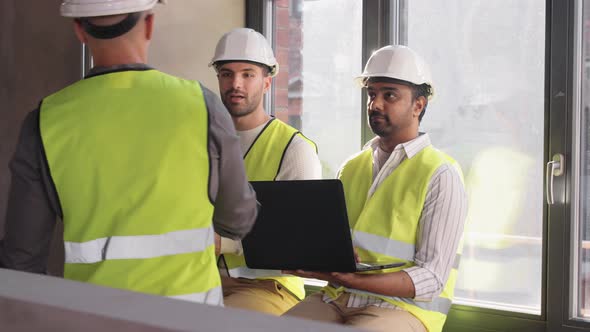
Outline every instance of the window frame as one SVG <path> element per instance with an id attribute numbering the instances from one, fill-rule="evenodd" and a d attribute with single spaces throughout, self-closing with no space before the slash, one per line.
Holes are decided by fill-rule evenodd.
<path id="1" fill-rule="evenodd" d="M 576 6 L 579 0 L 565 2 L 558 0 L 546 0 L 545 85 L 545 112 L 544 159 L 546 163 L 554 153 L 563 153 L 566 157 L 566 171 L 565 176 L 555 178 L 554 182 L 556 193 L 565 199 L 565 204 L 543 205 L 543 253 L 541 315 L 535 315 L 454 304 L 449 313 L 445 327 L 445 331 L 501 331 L 514 330 L 539 331 L 590 331 L 590 323 L 569 318 L 570 302 L 570 254 L 571 232 L 572 218 L 571 199 L 573 192 L 572 151 L 574 131 L 571 124 L 576 98 L 573 72 L 575 63 L 575 24 Z M 396 42 L 407 43 L 407 31 L 395 28 L 396 22 L 403 22 L 407 17 L 407 0 L 363 0 L 362 63 L 366 63 L 372 52 L 380 47 Z M 272 10 L 272 0 L 246 0 L 246 26 L 266 34 L 265 28 Z M 366 94 L 361 90 L 361 140 L 359 148 L 374 136 L 367 124 L 366 107 Z"/>
<path id="2" fill-rule="evenodd" d="M 560 191 L 556 193 L 564 198 L 564 203 L 547 206 L 548 214 L 547 236 L 548 240 L 546 273 L 547 279 L 547 299 L 547 330 L 574 331 L 590 331 L 590 322 L 571 318 L 572 296 L 578 296 L 570 291 L 575 288 L 572 282 L 572 252 L 573 228 L 580 221 L 576 218 L 578 205 L 576 201 L 579 182 L 576 172 L 578 167 L 575 163 L 578 159 L 579 138 L 575 122 L 580 113 L 579 103 L 581 83 L 580 73 L 576 72 L 580 64 L 580 34 L 579 19 L 582 7 L 582 0 L 563 2 L 556 0 L 551 0 L 554 22 L 550 25 L 551 37 L 551 47 L 549 51 L 551 62 L 550 75 L 546 83 L 548 87 L 547 96 L 550 96 L 549 107 L 551 116 L 547 125 L 550 128 L 546 161 L 555 153 L 563 153 L 566 157 L 565 176 L 555 178 L 557 187 Z"/>

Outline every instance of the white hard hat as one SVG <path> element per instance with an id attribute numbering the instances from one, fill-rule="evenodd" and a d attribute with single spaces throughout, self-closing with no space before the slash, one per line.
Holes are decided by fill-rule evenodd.
<path id="1" fill-rule="evenodd" d="M 270 76 L 275 76 L 278 72 L 279 67 L 274 55 L 273 50 L 264 36 L 253 29 L 245 28 L 238 28 L 224 34 L 219 41 L 216 47 L 214 56 L 208 66 L 212 66 L 221 61 L 249 61 L 259 63 L 270 67 Z"/>
<path id="2" fill-rule="evenodd" d="M 374 52 L 367 62 L 362 74 L 355 79 L 363 86 L 365 79 L 373 77 L 386 77 L 409 82 L 416 85 L 427 84 L 430 86 L 431 94 L 434 95 L 434 90 L 432 78 L 430 70 L 425 61 L 414 51 L 407 46 L 397 45 L 390 45 L 381 48 Z"/>
<path id="3" fill-rule="evenodd" d="M 61 5 L 60 11 L 62 16 L 67 17 L 79 18 L 82 17 L 93 17 L 131 13 L 145 11 L 153 8 L 158 3 L 165 3 L 167 0 L 64 0 Z"/>

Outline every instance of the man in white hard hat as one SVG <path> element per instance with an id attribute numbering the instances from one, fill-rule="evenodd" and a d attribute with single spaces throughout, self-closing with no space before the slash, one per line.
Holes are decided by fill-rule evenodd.
<path id="1" fill-rule="evenodd" d="M 214 231 L 228 238 L 241 239 L 253 226 L 257 211 L 255 194 L 247 181 L 238 139 L 227 111 L 216 96 L 197 82 L 170 76 L 147 66 L 147 51 L 154 27 L 154 15 L 151 10 L 158 0 L 65 0 L 61 6 L 62 16 L 74 18 L 74 28 L 78 39 L 90 48 L 95 66 L 84 79 L 43 99 L 39 107 L 28 115 L 23 125 L 19 143 L 11 163 L 12 181 L 6 220 L 6 233 L 0 248 L 0 267 L 39 273 L 46 273 L 48 249 L 56 217 L 64 222 L 65 278 L 106 286 L 214 305 L 223 305 L 220 276 L 216 265 Z"/>
<path id="2" fill-rule="evenodd" d="M 218 43 L 210 65 L 214 67 L 217 73 L 221 98 L 230 113 L 240 139 L 247 174 L 249 181 L 270 180 L 288 180 L 317 179 L 321 178 L 321 167 L 315 144 L 295 129 L 265 112 L 263 105 L 264 94 L 271 88 L 272 77 L 278 73 L 278 65 L 272 49 L 264 36 L 251 29 L 240 28 L 230 31 L 222 36 Z M 275 315 L 280 315 L 297 303 L 305 296 L 302 280 L 297 277 L 280 275 L 277 271 L 255 270 L 247 268 L 239 242 L 226 239 L 222 237 L 219 243 L 221 255 L 220 266 L 225 302 L 227 306 L 254 310 Z M 285 234 L 276 236 L 288 236 L 288 229 Z"/>
<path id="3" fill-rule="evenodd" d="M 450 157 L 433 147 L 428 134 L 419 132 L 419 125 L 434 90 L 429 70 L 425 62 L 410 48 L 403 46 L 386 46 L 373 53 L 358 80 L 367 89 L 369 125 L 377 137 L 367 143 L 363 150 L 344 163 L 339 172 L 339 177 L 344 185 L 348 214 L 354 242 L 360 261 L 374 262 L 385 261 L 398 261 L 406 263 L 403 267 L 367 274 L 343 273 L 320 273 L 301 271 L 285 271 L 297 275 L 325 280 L 329 282 L 322 292 L 311 296 L 285 314 L 356 326 L 375 331 L 441 331 L 451 304 L 458 265 L 458 247 L 463 230 L 467 204 L 460 168 Z"/>

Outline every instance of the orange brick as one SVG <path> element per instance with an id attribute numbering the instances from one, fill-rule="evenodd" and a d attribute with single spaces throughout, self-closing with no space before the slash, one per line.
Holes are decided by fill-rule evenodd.
<path id="1" fill-rule="evenodd" d="M 275 108 L 275 117 L 282 121 L 287 122 L 288 122 L 288 115 L 286 110 L 280 109 Z"/>
<path id="2" fill-rule="evenodd" d="M 275 96 L 274 94 L 275 102 L 275 107 L 281 107 L 286 109 L 287 108 L 289 104 L 288 97 L 288 90 L 285 88 L 279 88 L 275 86 Z"/>
<path id="3" fill-rule="evenodd" d="M 274 82 L 275 86 L 279 88 L 287 88 L 288 86 L 289 74 L 288 67 L 284 66 L 282 66 L 280 70 L 278 75 L 275 77 Z"/>
<path id="4" fill-rule="evenodd" d="M 278 31 L 281 27 L 282 28 L 288 29 L 290 25 L 289 18 L 289 12 L 288 8 L 282 8 L 278 7 L 280 8 L 276 8 L 275 15 L 275 24 Z"/>
<path id="5" fill-rule="evenodd" d="M 275 52 L 276 59 L 279 64 L 279 72 L 284 71 L 282 70 L 287 70 L 289 67 L 288 49 L 277 49 Z"/>
<path id="6" fill-rule="evenodd" d="M 275 32 L 275 44 L 278 50 L 279 49 L 284 48 L 288 49 L 289 47 L 289 34 L 290 34 L 288 29 L 277 29 Z"/>
<path id="7" fill-rule="evenodd" d="M 287 8 L 289 7 L 289 0 L 275 0 L 274 3 L 276 7 L 280 7 Z"/>

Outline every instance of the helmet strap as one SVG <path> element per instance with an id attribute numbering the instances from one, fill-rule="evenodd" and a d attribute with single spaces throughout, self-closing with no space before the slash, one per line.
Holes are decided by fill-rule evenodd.
<path id="1" fill-rule="evenodd" d="M 76 19 L 81 25 L 84 30 L 91 36 L 98 39 L 112 39 L 120 36 L 128 32 L 136 25 L 138 21 L 141 16 L 141 12 L 129 13 L 121 22 L 112 25 L 106 26 L 101 26 L 93 24 L 86 18 L 80 18 Z"/>

